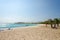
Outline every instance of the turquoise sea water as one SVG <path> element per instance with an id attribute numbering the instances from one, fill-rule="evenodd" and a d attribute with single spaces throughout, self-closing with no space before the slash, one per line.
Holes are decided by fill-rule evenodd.
<path id="1" fill-rule="evenodd" d="M 37 25 L 35 24 L 0 24 L 0 31 L 2 29 L 11 28 L 22 27 L 27 27 Z"/>

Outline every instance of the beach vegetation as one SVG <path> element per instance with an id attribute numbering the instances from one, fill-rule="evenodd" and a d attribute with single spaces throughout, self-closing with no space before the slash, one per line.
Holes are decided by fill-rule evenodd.
<path id="1" fill-rule="evenodd" d="M 56 30 L 59 26 L 60 22 L 60 18 L 55 18 L 53 19 L 49 19 L 43 22 L 40 23 L 45 24 L 46 24 L 46 27 L 49 23 L 51 26 L 51 28 L 56 28 Z"/>

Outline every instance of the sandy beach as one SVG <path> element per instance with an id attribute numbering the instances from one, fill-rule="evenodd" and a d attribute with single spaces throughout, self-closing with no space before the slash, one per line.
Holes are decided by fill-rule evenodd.
<path id="1" fill-rule="evenodd" d="M 45 25 L 37 25 L 37 26 L 25 28 L 18 28 L 10 30 L 1 31 L 0 34 L 0 40 L 60 40 L 60 29 L 53 29 L 49 27 L 51 26 L 45 27 Z"/>

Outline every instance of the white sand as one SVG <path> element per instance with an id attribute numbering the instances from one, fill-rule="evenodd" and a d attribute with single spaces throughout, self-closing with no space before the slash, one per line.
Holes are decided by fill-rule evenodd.
<path id="1" fill-rule="evenodd" d="M 26 28 L 18 28 L 11 30 L 7 30 L 0 32 L 0 40 L 60 40 L 60 29 L 53 29 L 48 26 L 49 27 L 45 27 L 45 25 L 38 25 L 38 26 Z"/>

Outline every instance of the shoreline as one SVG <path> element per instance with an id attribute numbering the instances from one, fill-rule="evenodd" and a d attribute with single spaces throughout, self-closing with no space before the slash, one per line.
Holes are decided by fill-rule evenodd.
<path id="1" fill-rule="evenodd" d="M 20 27 L 10 28 L 0 28 L 0 31 L 12 30 L 17 29 L 28 28 L 36 27 L 37 26 L 41 24 L 36 24 L 38 25 L 28 26 L 24 26 Z"/>

